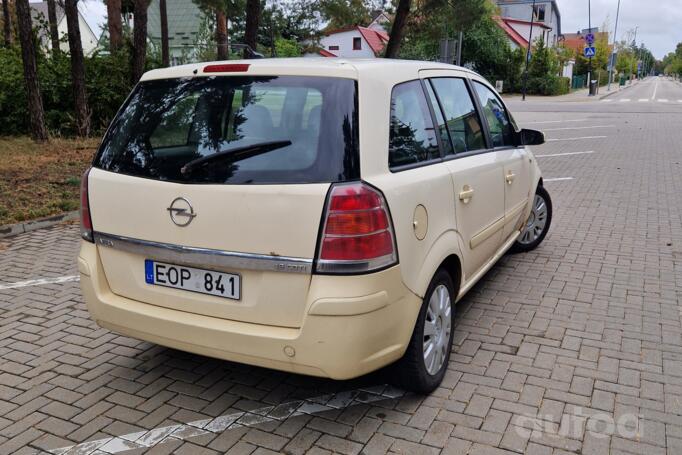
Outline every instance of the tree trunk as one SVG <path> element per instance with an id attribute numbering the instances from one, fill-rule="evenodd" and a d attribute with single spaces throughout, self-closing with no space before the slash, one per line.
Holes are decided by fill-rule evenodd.
<path id="1" fill-rule="evenodd" d="M 79 24 L 78 0 L 65 0 L 64 7 L 67 23 L 70 58 L 72 83 L 74 98 L 77 129 L 77 134 L 82 137 L 88 136 L 90 132 L 90 114 L 87 101 L 85 82 L 85 78 L 84 59 Z"/>
<path id="2" fill-rule="evenodd" d="M 411 0 L 399 0 L 395 15 L 394 21 L 391 29 L 389 41 L 386 48 L 385 55 L 386 58 L 398 58 L 399 52 L 404 30 L 410 10 Z"/>
<path id="3" fill-rule="evenodd" d="M 151 0 L 134 0 L 134 10 L 133 27 L 134 31 L 133 42 L 133 56 L 132 79 L 133 83 L 137 83 L 144 72 L 146 60 L 147 28 L 147 9 Z"/>
<path id="4" fill-rule="evenodd" d="M 257 37 L 259 24 L 260 10 L 260 0 L 247 0 L 246 7 L 246 19 L 244 40 L 246 45 L 247 45 L 254 51 L 256 51 L 257 45 Z M 250 57 L 248 50 L 244 49 L 244 58 Z"/>
<path id="5" fill-rule="evenodd" d="M 217 60 L 227 60 L 229 55 L 228 48 L 227 22 L 227 18 L 224 12 L 220 11 L 216 11 L 216 32 L 217 54 Z"/>
<path id="6" fill-rule="evenodd" d="M 160 19 L 161 33 L 162 66 L 166 67 L 170 66 L 169 45 L 168 26 L 167 15 L 166 0 L 159 0 Z"/>
<path id="7" fill-rule="evenodd" d="M 37 141 L 46 141 L 49 137 L 45 126 L 43 105 L 37 73 L 36 54 L 36 50 L 34 46 L 30 12 L 28 0 L 16 0 L 15 6 L 17 15 L 19 34 L 19 38 L 21 45 L 24 74 L 29 114 L 29 118 L 32 138 Z"/>
<path id="8" fill-rule="evenodd" d="M 49 33 L 52 47 L 52 51 L 53 55 L 57 54 L 60 50 L 59 36 L 58 32 L 57 23 L 57 18 L 55 0 L 47 0 L 48 13 Z"/>
<path id="9" fill-rule="evenodd" d="M 117 52 L 123 46 L 121 10 L 121 0 L 107 0 L 106 4 L 107 8 L 107 19 L 110 44 L 110 51 L 112 54 Z"/>
<path id="10" fill-rule="evenodd" d="M 9 0 L 3 0 L 3 26 L 4 42 L 5 46 L 9 48 L 12 44 L 12 32 L 11 17 L 9 7 Z"/>

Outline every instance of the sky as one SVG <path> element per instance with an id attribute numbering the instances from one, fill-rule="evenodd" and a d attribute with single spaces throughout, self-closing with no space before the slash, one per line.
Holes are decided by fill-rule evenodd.
<path id="1" fill-rule="evenodd" d="M 682 42 L 682 0 L 621 0 L 620 13 L 618 25 L 618 40 L 625 39 L 626 32 L 639 26 L 637 33 L 637 43 L 644 43 L 652 52 L 656 58 L 661 59 L 668 53 L 674 51 L 677 43 Z M 582 29 L 588 28 L 588 0 L 557 0 L 562 19 L 562 33 L 574 33 Z M 606 20 L 609 24 L 609 30 L 612 42 L 614 30 L 618 0 L 591 0 L 592 22 L 593 27 L 597 26 L 601 28 Z"/>
<path id="2" fill-rule="evenodd" d="M 653 53 L 656 58 L 661 59 L 668 53 L 674 51 L 677 43 L 682 42 L 682 0 L 621 0 L 620 16 L 618 26 L 618 40 L 624 39 L 627 32 L 639 26 L 637 34 L 637 42 L 645 44 Z M 562 33 L 574 33 L 582 29 L 588 28 L 588 1 L 591 1 L 592 21 L 592 26 L 601 27 L 606 21 L 609 25 L 609 31 L 612 35 L 614 30 L 618 0 L 557 0 L 562 19 Z M 97 36 L 106 20 L 106 7 L 101 0 L 81 0 L 78 5 L 82 13 Z"/>

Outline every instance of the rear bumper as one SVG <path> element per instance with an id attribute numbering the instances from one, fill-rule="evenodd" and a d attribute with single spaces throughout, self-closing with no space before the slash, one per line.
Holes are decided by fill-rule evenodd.
<path id="1" fill-rule="evenodd" d="M 166 308 L 118 296 L 111 292 L 94 244 L 83 241 L 78 261 L 82 290 L 89 313 L 99 325 L 118 333 L 189 352 L 232 361 L 297 373 L 341 379 L 357 377 L 382 367 L 400 358 L 409 342 L 422 300 L 413 294 L 403 285 L 399 266 L 373 274 L 356 277 L 328 276 L 313 276 L 308 299 L 309 303 L 301 328 L 289 328 L 234 321 Z M 353 293 L 353 280 L 362 280 L 363 294 Z M 367 293 L 368 285 L 376 292 Z"/>

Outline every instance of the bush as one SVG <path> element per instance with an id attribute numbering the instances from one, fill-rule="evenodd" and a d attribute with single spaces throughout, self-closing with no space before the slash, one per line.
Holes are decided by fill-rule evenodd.
<path id="1" fill-rule="evenodd" d="M 131 71 L 131 59 L 128 51 L 124 50 L 116 55 L 104 55 L 96 53 L 85 58 L 86 88 L 89 108 L 91 112 L 91 127 L 94 135 L 104 131 L 132 88 L 130 77 Z M 38 75 L 44 107 L 46 125 L 52 135 L 67 136 L 74 135 L 76 130 L 70 62 L 68 54 L 63 53 L 52 56 L 38 52 Z M 27 105 L 20 48 L 15 46 L 8 49 L 0 48 L 0 136 L 29 134 L 29 130 Z"/>
<path id="2" fill-rule="evenodd" d="M 571 78 L 565 77 L 558 77 L 555 82 L 555 86 L 552 95 L 564 95 L 570 93 L 571 82 Z"/>

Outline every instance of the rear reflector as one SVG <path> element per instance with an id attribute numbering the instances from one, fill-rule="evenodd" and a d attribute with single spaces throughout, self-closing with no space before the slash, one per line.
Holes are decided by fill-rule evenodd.
<path id="1" fill-rule="evenodd" d="M 397 264 L 397 253 L 395 245 L 395 237 L 389 213 L 383 196 L 379 191 L 364 183 L 334 185 L 331 190 L 324 217 L 318 256 L 316 262 L 316 272 L 329 274 L 366 273 Z"/>
<path id="2" fill-rule="evenodd" d="M 88 179 L 90 168 L 88 168 L 84 173 L 81 179 L 80 202 L 81 200 L 80 217 L 80 226 L 81 236 L 85 241 L 93 242 L 93 230 L 89 206 Z"/>
<path id="3" fill-rule="evenodd" d="M 246 72 L 249 68 L 250 64 L 217 64 L 213 65 L 208 65 L 204 67 L 203 72 L 206 73 L 214 73 L 237 72 Z"/>

